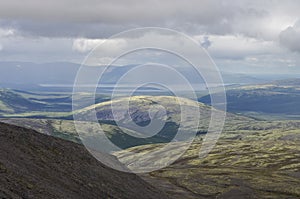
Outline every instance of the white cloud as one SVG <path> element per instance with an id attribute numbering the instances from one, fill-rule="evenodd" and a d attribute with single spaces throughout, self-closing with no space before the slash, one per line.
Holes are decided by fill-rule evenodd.
<path id="1" fill-rule="evenodd" d="M 280 53 L 280 49 L 276 42 L 272 41 L 266 41 L 240 35 L 226 35 L 222 36 L 218 35 L 209 35 L 209 39 L 211 43 L 210 47 L 208 47 L 208 51 L 214 58 L 231 59 L 244 59 L 249 56 L 265 54 L 275 54 Z M 197 41 L 201 41 L 203 37 L 202 35 L 194 36 Z"/>
<path id="2" fill-rule="evenodd" d="M 73 44 L 72 49 L 76 51 L 83 52 L 87 52 L 93 49 L 94 48 L 98 45 L 104 42 L 106 40 L 98 39 L 87 39 L 81 38 L 79 39 L 75 39 L 73 42 Z"/>
<path id="3" fill-rule="evenodd" d="M 73 40 L 73 44 L 72 49 L 79 52 L 85 53 L 90 51 L 99 45 L 101 45 L 104 47 L 101 49 L 105 49 L 106 53 L 114 52 L 119 49 L 126 44 L 126 41 L 123 39 L 93 39 L 82 38 L 78 39 Z"/>
<path id="4" fill-rule="evenodd" d="M 289 27 L 281 32 L 279 37 L 280 41 L 281 44 L 287 48 L 292 51 L 300 52 L 300 20 L 294 25 Z"/>
<path id="5" fill-rule="evenodd" d="M 10 28 L 2 29 L 0 26 L 0 37 L 5 37 L 14 36 L 15 34 L 15 32 L 16 30 Z"/>

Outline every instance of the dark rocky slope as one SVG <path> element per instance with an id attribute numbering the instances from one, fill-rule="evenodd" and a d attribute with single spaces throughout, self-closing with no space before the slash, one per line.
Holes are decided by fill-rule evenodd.
<path id="1" fill-rule="evenodd" d="M 106 167 L 91 156 L 84 147 L 78 144 L 45 135 L 40 134 L 35 131 L 11 125 L 0 123 L 0 198 L 102 198 L 128 198 L 132 199 L 137 198 L 168 198 L 163 193 L 157 190 L 137 176 L 133 174 L 123 173 Z"/>

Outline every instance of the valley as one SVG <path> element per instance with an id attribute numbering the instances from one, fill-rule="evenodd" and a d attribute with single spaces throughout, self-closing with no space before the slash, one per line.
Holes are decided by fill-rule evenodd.
<path id="1" fill-rule="evenodd" d="M 193 1 L 166 0 L 162 1 L 119 0 L 109 1 L 58 0 L 48 1 L 27 0 L 23 2 L 15 0 L 0 0 L 0 199 L 300 199 L 300 1 L 258 0 L 228 1 L 223 0 Z"/>
<path id="2" fill-rule="evenodd" d="M 249 99 L 252 103 L 254 98 L 261 103 L 265 102 L 266 97 L 270 98 L 272 106 L 280 105 L 287 106 L 291 105 L 287 101 L 295 102 L 298 95 L 297 80 L 290 80 L 257 85 L 244 86 L 227 91 L 228 108 L 232 113 L 228 112 L 223 130 L 215 146 L 206 158 L 199 158 L 199 151 L 207 134 L 211 108 L 204 95 L 200 100 L 206 103 L 196 102 L 186 98 L 178 98 L 171 96 L 152 96 L 146 95 L 129 97 L 130 99 L 121 97 L 112 101 L 102 95 L 97 96 L 98 103 L 92 106 L 84 107 L 73 112 L 70 108 L 71 96 L 67 93 L 43 93 L 38 95 L 34 93 L 6 89 L 1 91 L 1 123 L 17 126 L 70 142 L 81 145 L 83 140 L 101 140 L 104 136 L 123 150 L 111 153 L 121 164 L 129 167 L 132 162 L 138 161 L 142 165 L 147 165 L 149 160 L 144 157 L 169 143 L 173 138 L 178 129 L 180 122 L 184 122 L 185 126 L 182 133 L 189 135 L 193 130 L 188 119 L 181 121 L 179 102 L 190 109 L 198 108 L 201 115 L 197 132 L 190 147 L 181 157 L 170 165 L 159 170 L 138 175 L 144 180 L 171 198 L 277 198 L 300 198 L 300 191 L 297 186 L 300 182 L 300 144 L 300 120 L 286 118 L 282 119 L 273 117 L 273 113 L 283 114 L 283 109 L 272 109 L 265 104 L 260 109 L 266 117 L 256 117 L 258 113 L 255 104 L 246 106 Z M 156 135 L 146 138 L 140 138 L 145 133 L 133 128 L 130 124 L 131 118 L 138 126 L 144 126 L 150 123 L 151 119 L 148 110 L 158 104 L 164 107 L 166 115 L 161 114 L 160 109 L 156 109 L 156 119 L 166 122 L 164 126 Z M 178 140 L 170 152 L 175 155 L 182 152 L 185 141 Z M 86 133 L 80 135 L 77 133 L 72 114 L 78 115 L 81 130 Z M 95 110 L 98 122 L 91 122 L 90 110 Z M 152 164 L 164 162 L 160 155 L 150 160 Z M 123 102 L 130 101 L 130 112 L 124 112 Z M 99 135 L 97 124 L 99 123 L 104 133 Z M 291 114 L 298 114 L 297 108 L 291 108 Z M 112 114 L 112 104 L 117 114 L 115 119 Z M 82 94 L 83 99 L 91 96 L 88 94 Z M 256 112 L 256 116 L 247 113 L 247 111 Z M 241 105 L 246 111 L 238 109 Z M 127 154 L 132 151 L 134 155 Z M 293 103 L 293 107 L 298 107 Z"/>

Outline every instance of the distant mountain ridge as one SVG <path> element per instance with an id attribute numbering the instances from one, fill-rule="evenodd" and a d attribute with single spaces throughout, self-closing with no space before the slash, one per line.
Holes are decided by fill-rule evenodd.
<path id="1" fill-rule="evenodd" d="M 41 89 L 40 85 L 73 85 L 77 73 L 80 66 L 80 64 L 65 62 L 39 63 L 25 62 L 0 62 L 0 87 L 25 90 L 36 89 Z M 135 67 L 137 65 L 125 65 L 123 66 L 110 66 L 106 72 L 101 82 L 105 84 L 115 84 L 120 78 L 123 75 Z M 220 72 L 222 73 L 225 84 L 239 84 L 260 83 L 265 81 L 260 78 L 253 77 L 250 75 L 225 72 Z M 204 83 L 203 79 L 196 73 L 194 69 L 189 69 L 182 67 L 176 69 L 188 79 L 190 83 Z M 89 75 L 92 77 L 102 72 L 105 68 L 102 66 L 87 66 Z M 86 84 L 94 83 L 87 80 Z M 169 82 L 173 82 L 171 78 Z"/>
<path id="2" fill-rule="evenodd" d="M 292 79 L 287 79 L 274 81 L 269 83 L 261 84 L 248 85 L 239 87 L 235 89 L 227 90 L 226 94 L 227 96 L 227 108 L 229 112 L 253 112 L 269 114 L 276 114 L 291 115 L 300 116 L 300 78 L 294 78 Z M 210 97 L 209 95 L 199 98 L 199 101 L 210 105 Z"/>

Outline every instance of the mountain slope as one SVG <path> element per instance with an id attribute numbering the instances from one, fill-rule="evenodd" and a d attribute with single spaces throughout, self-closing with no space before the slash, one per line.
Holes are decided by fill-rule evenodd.
<path id="1" fill-rule="evenodd" d="M 48 112 L 71 112 L 71 98 L 68 96 L 62 94 L 57 96 L 49 94 L 35 94 L 22 91 L 13 90 L 9 89 L 0 89 L 0 116 L 7 116 L 15 114 L 29 114 L 35 112 L 45 113 Z M 33 98 L 37 96 L 41 98 Z"/>
<path id="2" fill-rule="evenodd" d="M 205 158 L 199 158 L 200 147 L 204 145 L 201 139 L 196 139 L 186 152 L 177 160 L 172 165 L 150 173 L 148 175 L 155 179 L 165 180 L 194 194 L 194 198 L 234 198 L 238 199 L 243 198 L 264 199 L 300 198 L 300 146 L 299 121 L 288 121 L 276 122 L 257 121 L 250 124 L 245 123 L 244 126 L 237 126 L 235 130 L 226 131 L 222 134 L 214 148 Z M 135 161 L 142 165 L 164 162 L 161 156 L 157 156 L 150 159 L 146 158 L 149 154 L 159 150 L 163 145 L 159 144 L 152 145 L 147 145 L 134 147 L 114 154 L 125 164 L 130 163 Z M 185 148 L 177 145 L 169 152 L 175 156 L 182 153 Z"/>
<path id="3" fill-rule="evenodd" d="M 227 108 L 229 112 L 255 112 L 269 114 L 300 115 L 300 89 L 299 85 L 300 79 L 290 79 L 284 80 L 276 81 L 266 84 L 243 86 L 236 89 L 229 90 L 226 92 L 227 98 Z M 198 100 L 206 104 L 210 104 L 210 96 L 206 96 L 202 97 Z"/>
<path id="4" fill-rule="evenodd" d="M 193 120 L 194 118 L 185 117 L 185 121 L 181 121 L 181 106 L 186 108 L 186 110 L 194 110 L 197 108 L 199 109 L 200 119 L 199 129 L 203 130 L 207 128 L 210 120 L 212 107 L 189 99 L 185 98 L 170 96 L 135 96 L 128 98 L 121 98 L 96 104 L 74 112 L 78 117 L 78 118 L 82 117 L 83 120 L 88 119 L 92 116 L 90 111 L 96 109 L 97 119 L 101 121 L 116 121 L 120 124 L 124 126 L 132 120 L 137 124 L 141 126 L 145 126 L 151 121 L 151 117 L 149 111 L 155 114 L 153 118 L 178 125 L 184 122 L 185 124 L 186 131 L 190 131 L 192 129 L 187 124 Z M 236 114 L 227 113 L 226 116 L 228 121 L 237 120 L 246 121 L 250 121 L 251 119 L 246 117 L 235 115 Z M 129 110 L 125 110 L 125 105 L 129 100 Z M 112 106 L 114 109 L 114 113 L 113 115 Z M 163 113 L 163 109 L 165 110 L 165 114 Z"/>
<path id="5" fill-rule="evenodd" d="M 96 104 L 76 111 L 77 116 L 82 118 L 80 128 L 84 129 L 84 133 L 81 133 L 81 138 L 100 138 L 96 122 L 91 123 L 90 116 L 91 110 L 96 109 L 98 119 L 105 134 L 100 136 L 105 136 L 118 146 L 123 149 L 139 145 L 168 142 L 174 138 L 180 126 L 184 135 L 194 137 L 193 132 L 198 134 L 204 134 L 207 132 L 210 118 L 211 107 L 185 98 L 177 98 L 173 96 L 132 96 L 130 100 L 129 114 L 123 105 L 129 98 L 121 98 Z M 41 132 L 76 142 L 80 142 L 74 123 L 70 120 L 36 119 L 21 118 L 15 119 L 2 119 L 2 121 L 8 123 L 37 130 Z M 227 113 L 226 123 L 225 127 L 231 128 L 247 123 L 257 122 L 249 118 Z M 198 107 L 200 111 L 200 119 L 197 131 L 194 118 L 188 114 L 184 121 L 181 121 L 181 111 L 179 101 L 189 110 L 196 110 Z M 151 131 L 153 136 L 147 136 L 147 139 L 142 136 L 149 132 L 149 128 L 145 130 L 141 127 L 147 126 L 152 121 L 148 110 L 152 110 L 155 115 L 154 122 L 158 122 L 158 124 L 162 124 L 162 128 L 157 131 Z M 115 117 L 113 116 L 111 107 L 112 103 L 116 107 L 115 112 Z M 73 117 L 72 113 L 66 113 L 64 118 L 68 119 Z M 137 128 L 130 123 L 131 119 L 141 128 Z M 163 114 L 163 108 L 165 109 L 166 115 Z"/>
<path id="6" fill-rule="evenodd" d="M 42 109 L 40 108 L 44 105 L 42 103 L 34 102 L 29 100 L 25 98 L 19 94 L 11 90 L 7 89 L 0 89 L 0 113 L 18 113 L 30 110 L 33 111 L 34 111 L 37 109 Z"/>
<path id="7" fill-rule="evenodd" d="M 194 109 L 199 107 L 201 109 L 203 129 L 206 129 L 208 117 L 210 117 L 210 107 L 204 105 L 188 99 L 182 98 L 178 98 L 171 96 L 135 96 L 128 98 L 121 98 L 93 105 L 75 112 L 77 119 L 89 121 L 93 115 L 93 110 L 96 111 L 97 118 L 100 122 L 109 123 L 115 125 L 116 123 L 120 126 L 132 130 L 136 131 L 142 134 L 147 134 L 149 129 L 145 128 L 145 133 L 143 128 L 151 123 L 157 122 L 157 126 L 163 125 L 161 130 L 151 129 L 151 131 L 157 130 L 156 134 L 152 138 L 162 139 L 166 142 L 171 141 L 178 129 L 180 124 L 184 123 L 184 127 L 182 127 L 183 132 L 189 133 L 192 132 L 194 126 L 194 122 L 193 118 L 187 118 L 183 121 L 181 121 L 181 108 L 179 102 L 189 110 Z M 126 105 L 127 101 L 130 101 L 129 106 L 127 111 Z M 152 117 L 150 113 L 150 112 L 152 112 Z"/>
<path id="8" fill-rule="evenodd" d="M 88 153 L 85 148 L 78 144 L 40 134 L 34 131 L 11 125 L 0 123 L 0 198 L 167 198 L 164 194 L 156 190 L 137 176 L 133 174 L 122 173 L 111 169 L 101 164 Z"/>
<path id="9" fill-rule="evenodd" d="M 64 116 L 69 114 L 72 110 L 72 93 L 56 92 L 32 92 L 19 90 L 7 89 L 0 89 L 0 117 L 5 117 L 10 118 L 14 117 L 37 118 L 60 118 Z M 109 97 L 101 94 L 96 94 L 95 98 L 95 102 L 98 103 L 109 100 Z M 83 106 L 85 100 L 90 97 L 90 93 L 81 93 L 80 96 Z"/>
<path id="10" fill-rule="evenodd" d="M 143 136 L 138 137 L 132 136 L 129 134 L 120 134 L 121 131 L 115 131 L 113 139 L 116 140 L 124 140 L 125 142 L 114 143 L 123 149 L 134 146 L 157 143 L 164 143 L 169 142 L 174 139 L 174 141 L 180 141 L 192 139 L 197 135 L 202 135 L 207 133 L 211 117 L 211 107 L 186 98 L 179 98 L 172 96 L 134 96 L 129 98 L 119 98 L 114 100 L 96 104 L 74 112 L 76 120 L 83 121 L 93 121 L 94 111 L 95 109 L 97 118 L 100 123 L 104 123 L 112 125 L 124 128 L 137 132 Z M 226 120 L 227 126 L 237 125 L 241 123 L 252 122 L 253 119 L 228 113 L 226 115 Z M 182 117 L 181 110 L 185 106 L 186 115 Z M 124 105 L 129 101 L 129 109 Z M 192 113 L 200 114 L 200 121 L 196 115 Z M 181 134 L 178 134 L 179 127 Z M 126 141 L 130 141 L 130 146 Z"/>

